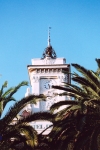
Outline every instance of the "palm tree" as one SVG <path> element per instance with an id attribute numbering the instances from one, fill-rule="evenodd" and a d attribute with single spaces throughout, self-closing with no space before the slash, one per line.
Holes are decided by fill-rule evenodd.
<path id="1" fill-rule="evenodd" d="M 7 103 L 11 101 L 16 101 L 16 99 L 12 96 L 23 86 L 28 86 L 28 82 L 27 81 L 23 81 L 17 85 L 18 86 L 12 87 L 10 88 L 5 91 L 4 91 L 6 87 L 7 89 L 7 85 L 8 83 L 9 82 L 5 81 L 1 88 L 0 93 L 0 118 L 1 116 L 3 111 Z"/>
<path id="2" fill-rule="evenodd" d="M 4 150 L 7 149 L 11 148 L 14 149 L 16 145 L 16 150 L 18 145 L 22 142 L 22 146 L 23 144 L 24 142 L 24 146 L 21 148 L 27 147 L 27 149 L 31 149 L 35 146 L 37 145 L 38 141 L 38 136 L 36 131 L 33 127 L 28 124 L 28 122 L 36 120 L 39 118 L 40 118 L 41 115 L 37 114 L 37 115 L 35 114 L 30 117 L 30 116 L 26 118 L 22 118 L 19 120 L 17 120 L 15 124 L 12 123 L 14 119 L 23 107 L 24 108 L 29 102 L 35 103 L 42 98 L 45 96 L 41 95 L 36 96 L 32 95 L 28 97 L 24 98 L 17 102 L 14 97 L 13 96 L 18 90 L 19 89 L 23 86 L 28 85 L 28 82 L 24 81 L 19 84 L 16 86 L 5 91 L 4 90 L 7 86 L 7 80 L 2 86 L 0 92 L 0 117 L 1 117 L 3 111 L 7 103 L 11 101 L 16 101 L 16 104 L 15 102 L 14 106 L 10 107 L 9 111 L 6 114 L 2 119 L 0 119 L 0 149 Z"/>
<path id="3" fill-rule="evenodd" d="M 73 67 L 78 71 L 79 71 L 79 74 L 76 73 L 72 74 L 72 80 L 77 83 L 77 85 L 73 84 L 67 84 L 66 82 L 64 87 L 60 86 L 52 86 L 55 88 L 66 91 L 59 95 L 68 95 L 75 99 L 75 100 L 70 101 L 60 102 L 51 106 L 51 111 L 53 111 L 63 105 L 65 105 L 69 107 L 67 107 L 56 114 L 56 117 L 53 123 L 54 127 L 50 135 L 51 138 L 56 150 L 61 150 L 59 149 L 67 150 L 70 144 L 73 145 L 73 150 L 81 150 L 79 149 L 85 150 L 89 149 L 90 150 L 95 150 L 99 149 L 97 145 L 96 145 L 94 149 L 93 144 L 93 139 L 95 139 L 95 143 L 97 144 L 99 140 L 98 139 L 98 138 L 100 134 L 100 107 L 100 59 L 96 59 L 96 60 L 98 67 L 97 71 L 95 71 L 89 70 L 77 64 L 72 64 Z"/>
<path id="4" fill-rule="evenodd" d="M 16 146 L 15 145 L 16 142 L 17 144 L 23 142 L 25 147 L 27 145 L 28 149 L 30 145 L 31 148 L 37 147 L 38 143 L 38 135 L 35 129 L 28 124 L 29 122 L 39 120 L 47 120 L 51 121 L 53 119 L 53 115 L 49 113 L 45 112 L 35 113 L 25 118 L 19 119 L 13 126 L 12 122 L 13 120 L 17 115 L 21 109 L 25 107 L 28 103 L 32 103 L 31 102 L 35 104 L 37 101 L 44 98 L 44 96 L 42 95 L 34 96 L 36 95 L 31 95 L 29 96 L 24 98 L 14 104 L 14 106 L 12 106 L 6 115 L 0 121 L 0 137 L 1 135 L 0 147 L 2 150 L 5 149 L 5 145 L 7 150 L 9 148 Z M 13 141 L 11 140 L 14 139 Z M 10 141 L 12 142 L 9 142 Z"/>

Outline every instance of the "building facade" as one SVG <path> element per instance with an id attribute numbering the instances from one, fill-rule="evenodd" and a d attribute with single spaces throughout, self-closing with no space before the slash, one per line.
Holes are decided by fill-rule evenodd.
<path id="1" fill-rule="evenodd" d="M 32 62 L 32 64 L 27 66 L 29 77 L 31 87 L 31 91 L 28 87 L 26 94 L 24 95 L 27 96 L 31 94 L 38 95 L 43 94 L 47 96 L 46 101 L 42 101 L 36 103 L 38 104 L 28 104 L 21 112 L 23 113 L 24 111 L 27 116 L 27 113 L 25 112 L 31 113 L 29 112 L 34 113 L 44 111 L 49 111 L 50 107 L 55 103 L 60 102 L 58 101 L 69 100 L 70 98 L 71 97 L 63 96 L 59 96 L 58 94 L 63 92 L 63 91 L 55 89 L 52 88 L 52 85 L 64 85 L 64 82 L 69 83 L 71 82 L 70 74 L 68 74 L 69 71 L 70 73 L 70 64 L 66 64 L 66 59 L 64 58 L 57 58 L 56 52 L 54 50 L 51 45 L 50 40 L 50 32 L 49 30 L 48 39 L 48 44 L 43 53 L 41 58 L 35 58 L 31 60 Z M 39 133 L 42 131 L 52 123 L 45 121 L 38 121 L 30 123 Z M 67 73 L 63 73 L 66 71 Z M 62 109 L 61 107 L 60 109 Z"/>

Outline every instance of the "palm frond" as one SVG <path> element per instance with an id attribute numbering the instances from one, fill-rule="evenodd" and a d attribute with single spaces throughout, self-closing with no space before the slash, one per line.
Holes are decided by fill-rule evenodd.
<path id="1" fill-rule="evenodd" d="M 50 111 L 53 112 L 60 107 L 65 105 L 69 106 L 67 105 L 74 105 L 78 104 L 78 101 L 67 100 L 65 101 L 61 101 L 54 104 L 50 107 Z"/>
<path id="2" fill-rule="evenodd" d="M 26 122 L 28 123 L 29 122 L 30 122 L 38 120 L 40 120 L 47 121 L 45 120 L 52 122 L 55 117 L 56 116 L 48 112 L 38 112 L 40 113 L 35 113 L 27 117 L 20 120 L 18 120 L 17 124 L 27 123 Z"/>
<path id="3" fill-rule="evenodd" d="M 8 102 L 12 101 L 16 101 L 17 100 L 13 97 L 9 98 L 11 99 L 4 99 L 3 104 L 3 111 Z"/>
<path id="4" fill-rule="evenodd" d="M 87 77 L 88 75 L 88 70 L 82 66 L 78 64 L 70 64 L 78 71 L 82 74 L 82 75 Z"/>
<path id="5" fill-rule="evenodd" d="M 12 95 L 16 93 L 20 87 L 25 86 L 25 85 L 28 86 L 28 82 L 26 81 L 22 81 L 22 82 L 18 84 L 18 85 L 14 87 L 13 91 L 11 92 L 10 93 L 7 97 L 7 99 L 9 99 L 13 96 Z"/>
<path id="6" fill-rule="evenodd" d="M 82 97 L 80 96 L 75 93 L 64 92 L 57 95 L 62 96 L 70 96 L 70 98 L 75 98 L 73 99 L 78 100 Z"/>
<path id="7" fill-rule="evenodd" d="M 4 143 L 3 141 L 0 146 L 3 147 L 6 145 L 7 146 L 9 147 L 7 148 L 12 148 L 17 149 L 20 145 L 20 148 L 25 148 L 23 147 L 28 148 L 26 147 L 31 148 L 32 148 L 32 146 L 34 147 L 34 145 L 32 145 L 29 143 L 28 144 L 29 140 L 28 142 L 28 137 L 26 135 L 26 133 L 22 134 L 22 129 L 23 127 L 24 128 L 26 129 L 27 128 L 27 133 L 28 132 L 27 134 L 30 133 L 30 126 L 25 127 L 27 126 L 25 125 L 23 126 L 22 124 L 21 126 L 22 128 L 18 128 L 17 128 L 13 125 L 11 128 L 13 129 L 9 131 L 9 128 L 7 132 L 6 131 L 4 136 L 3 134 L 3 139 Z M 32 131 L 35 130 L 31 127 L 31 132 L 32 132 L 31 135 L 33 132 Z M 31 141 L 32 143 L 34 139 L 32 139 Z M 36 135 L 34 134 L 34 136 L 38 136 Z M 14 126 L 14 130 L 13 128 Z M 24 144 L 21 144 L 22 143 Z"/>
<path id="8" fill-rule="evenodd" d="M 94 108 L 96 103 L 97 104 L 100 106 L 100 99 L 91 99 L 90 101 L 94 103 Z"/>
<path id="9" fill-rule="evenodd" d="M 81 74 L 82 72 L 82 75 L 88 79 L 90 81 L 92 81 L 90 82 L 96 85 L 94 86 L 98 86 L 99 89 L 100 87 L 100 80 L 97 75 L 96 73 L 91 70 L 88 70 L 81 66 L 77 64 L 72 64 L 72 66 L 76 68 Z"/>
<path id="10" fill-rule="evenodd" d="M 22 134 L 24 134 L 27 139 L 27 144 L 31 146 L 32 147 L 37 146 L 38 142 L 38 138 L 37 133 L 33 128 L 32 126 L 26 125 L 22 125 L 19 130 L 20 130 Z"/>
<path id="11" fill-rule="evenodd" d="M 2 94 L 5 87 L 7 87 L 8 82 L 6 81 L 5 81 L 1 88 L 0 93 L 0 98 Z"/>
<path id="12" fill-rule="evenodd" d="M 97 59 L 96 57 L 95 61 L 97 62 L 98 68 L 100 68 L 100 59 Z"/>
<path id="13" fill-rule="evenodd" d="M 40 95 L 36 96 L 32 95 L 29 96 L 24 98 L 17 102 L 12 106 L 8 112 L 0 121 L 0 123 L 4 126 L 5 125 L 6 127 L 6 124 L 10 124 L 10 122 L 16 117 L 14 116 L 18 116 L 17 115 L 21 110 L 22 109 L 28 104 L 28 103 L 33 102 L 35 103 L 41 99 L 45 98 L 44 97 L 42 94 L 42 96 Z"/>
<path id="14" fill-rule="evenodd" d="M 66 91 L 72 94 L 74 94 L 78 97 L 82 97 L 83 95 L 83 97 L 88 95 L 83 91 L 82 90 L 80 91 L 78 90 L 77 92 L 77 89 L 73 88 L 74 87 L 76 87 L 72 85 L 72 87 L 72 89 L 70 85 L 70 88 L 63 87 L 59 86 L 53 86 L 53 88 L 61 90 Z M 58 94 L 61 95 L 61 94 L 62 93 Z"/>
<path id="15" fill-rule="evenodd" d="M 82 85 L 87 86 L 88 86 L 94 90 L 95 91 L 97 91 L 97 86 L 91 83 L 92 82 L 83 77 L 75 77 L 73 78 L 72 79 L 72 80 L 78 83 L 82 86 Z"/>
<path id="16" fill-rule="evenodd" d="M 2 94 L 2 98 L 4 98 L 11 93 L 14 89 L 15 88 L 10 87 L 12 88 L 10 88 L 3 93 Z"/>

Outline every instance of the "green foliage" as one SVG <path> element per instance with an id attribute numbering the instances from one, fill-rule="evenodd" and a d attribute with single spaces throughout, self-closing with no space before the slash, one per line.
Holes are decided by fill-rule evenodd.
<path id="1" fill-rule="evenodd" d="M 21 149 L 29 150 L 27 149 L 34 150 L 99 150 L 100 148 L 100 91 L 100 59 L 96 59 L 97 65 L 98 67 L 96 71 L 89 70 L 84 67 L 77 64 L 71 64 L 79 73 L 75 73 L 71 74 L 71 78 L 74 82 L 74 84 L 65 83 L 65 86 L 53 86 L 53 88 L 65 91 L 59 94 L 60 97 L 64 95 L 72 97 L 73 100 L 62 101 L 54 104 L 50 107 L 50 112 L 41 112 L 32 114 L 28 117 L 17 120 L 16 124 L 12 125 L 11 123 L 13 119 L 17 116 L 18 112 L 23 108 L 29 103 L 35 104 L 39 101 L 46 98 L 44 95 L 31 95 L 28 97 L 24 98 L 19 101 L 15 103 L 15 105 L 11 107 L 7 114 L 0 121 L 0 134 L 2 138 L 0 142 L 0 149 L 4 150 L 11 148 L 11 150 L 18 149 L 20 144 L 23 143 Z M 11 88 L 4 93 L 4 88 L 8 87 L 7 86 L 7 82 L 5 82 L 0 91 L 0 105 L 2 106 L 0 112 L 2 112 L 5 106 L 9 101 L 14 100 L 13 95 L 20 87 L 24 85 L 24 82 L 15 87 L 15 89 Z M 47 135 L 42 135 L 46 129 L 38 135 L 35 129 L 31 127 L 28 123 L 32 121 L 36 121 L 37 120 L 47 120 L 52 122 L 52 128 L 51 132 Z M 62 105 L 64 108 L 60 110 L 55 113 L 55 110 L 59 109 Z M 15 139 L 11 143 L 11 138 Z"/>
<path id="2" fill-rule="evenodd" d="M 1 120 L 0 118 L 0 149 L 4 150 L 9 149 L 9 150 L 22 149 L 29 150 L 36 148 L 38 145 L 38 135 L 35 129 L 31 126 L 28 123 L 32 121 L 41 120 L 52 120 L 53 116 L 52 114 L 46 112 L 33 114 L 32 115 L 27 117 L 28 118 L 21 118 L 17 120 L 17 115 L 27 104 L 31 103 L 35 104 L 42 99 L 43 99 L 47 98 L 43 95 L 30 95 L 18 101 L 16 101 L 14 105 L 10 107 L 10 108 L 6 114 Z M 2 109 L 0 109 L 1 115 L 2 113 L 4 108 L 9 101 L 14 100 L 15 100 L 12 96 L 19 90 L 21 86 L 28 85 L 28 82 L 24 82 L 26 81 L 22 82 L 13 88 L 9 88 L 8 90 L 4 92 L 4 88 L 8 87 L 7 86 L 7 82 L 4 83 L 1 88 L 0 93 L 0 104 L 2 107 Z M 16 121 L 14 124 L 13 121 L 16 117 Z"/>
<path id="3" fill-rule="evenodd" d="M 70 74 L 72 75 L 72 80 L 73 80 L 75 84 L 71 84 L 65 83 L 65 86 L 54 86 L 52 87 L 61 90 L 65 91 L 64 92 L 59 94 L 59 96 L 64 96 L 62 95 L 71 96 L 73 100 L 69 101 L 65 101 L 59 102 L 51 106 L 51 111 L 52 113 L 61 106 L 67 106 L 62 110 L 56 113 L 55 120 L 53 120 L 53 124 L 54 126 L 50 134 L 51 144 L 55 146 L 51 148 L 54 150 L 61 150 L 59 149 L 66 150 L 70 150 L 70 148 L 73 150 L 98 150 L 100 149 L 98 145 L 100 145 L 98 138 L 100 134 L 100 59 L 96 59 L 97 64 L 98 66 L 97 71 L 95 71 L 89 70 L 84 67 L 77 64 L 72 64 L 72 65 L 79 73 Z"/>
<path id="4" fill-rule="evenodd" d="M 0 118 L 1 116 L 3 111 L 7 103 L 11 101 L 16 101 L 14 97 L 13 96 L 21 87 L 26 85 L 27 87 L 28 83 L 29 82 L 25 81 L 22 82 L 16 86 L 12 88 L 10 88 L 5 91 L 4 92 L 5 87 L 6 89 L 7 87 L 8 82 L 6 81 L 5 81 L 1 88 L 0 93 Z"/>

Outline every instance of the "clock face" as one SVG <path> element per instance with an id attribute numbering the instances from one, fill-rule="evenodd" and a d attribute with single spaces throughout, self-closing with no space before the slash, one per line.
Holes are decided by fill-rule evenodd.
<path id="1" fill-rule="evenodd" d="M 41 79 L 40 82 L 40 90 L 41 94 L 43 94 L 47 96 L 45 104 L 45 109 L 48 110 L 49 110 L 51 106 L 55 103 L 57 98 L 55 97 L 56 89 L 53 89 L 52 87 L 53 85 L 57 85 L 56 79 Z"/>
<path id="2" fill-rule="evenodd" d="M 40 87 L 41 93 L 43 93 L 47 91 L 51 90 L 53 85 L 57 85 L 56 80 L 54 79 L 41 79 Z"/>
<path id="3" fill-rule="evenodd" d="M 53 84 L 54 86 L 55 84 L 55 80 L 49 79 L 45 81 L 44 86 L 45 89 L 51 89 Z"/>

